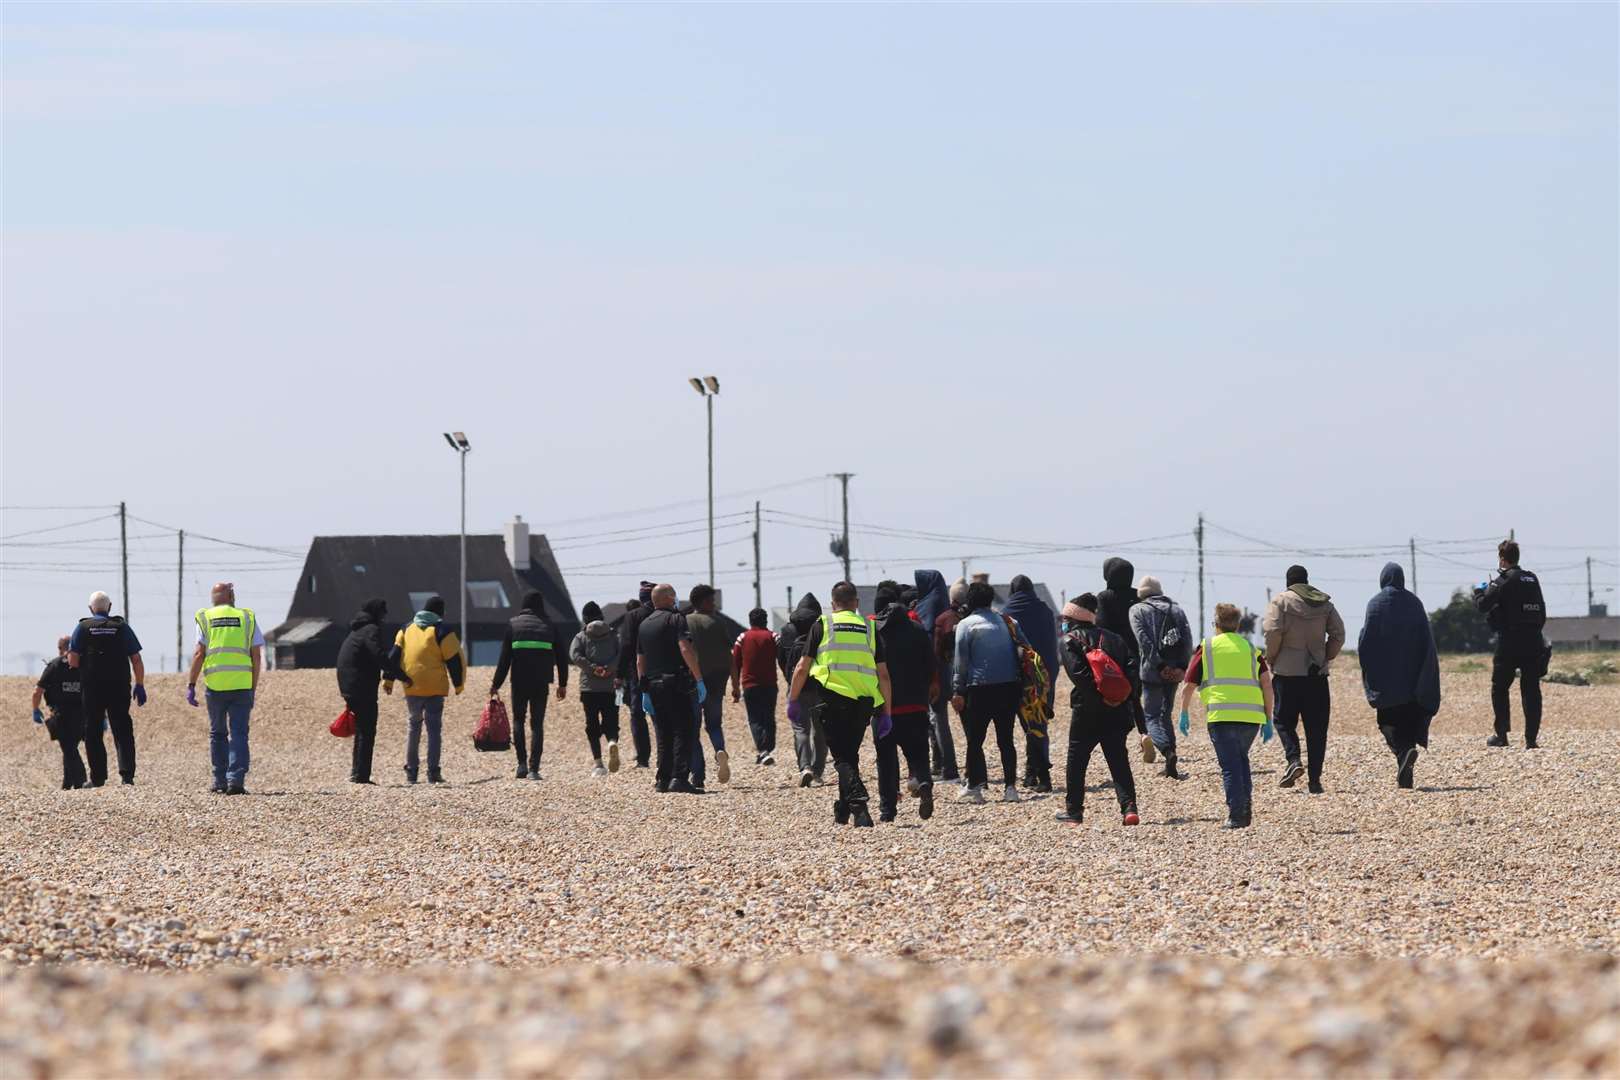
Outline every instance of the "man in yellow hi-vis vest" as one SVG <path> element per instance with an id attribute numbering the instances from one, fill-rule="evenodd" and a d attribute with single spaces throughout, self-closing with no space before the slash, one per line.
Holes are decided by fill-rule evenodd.
<path id="1" fill-rule="evenodd" d="M 211 588 L 211 607 L 196 612 L 196 645 L 190 668 L 187 693 L 188 704 L 197 706 L 196 686 L 200 675 L 205 684 L 210 727 L 210 750 L 213 774 L 212 792 L 233 795 L 245 794 L 245 775 L 249 767 L 249 719 L 262 666 L 263 635 L 254 611 L 236 606 L 233 584 L 221 581 Z"/>
<path id="2" fill-rule="evenodd" d="M 796 703 L 808 685 L 818 699 L 812 706 L 820 717 L 839 778 L 839 795 L 833 806 L 836 823 L 867 827 L 874 825 L 868 809 L 868 795 L 858 771 L 860 749 L 868 723 L 892 696 L 888 670 L 883 655 L 883 645 L 872 624 L 859 613 L 857 588 L 846 581 L 834 585 L 831 594 L 832 611 L 811 624 L 803 654 L 794 673 L 788 696 L 789 705 Z"/>
<path id="3" fill-rule="evenodd" d="M 1273 701 L 1272 677 L 1262 653 L 1237 631 L 1243 615 L 1235 605 L 1222 603 L 1215 607 L 1216 636 L 1201 642 L 1186 671 L 1179 726 L 1184 737 L 1190 730 L 1189 708 L 1195 689 L 1205 706 L 1207 727 L 1220 767 L 1229 814 L 1223 829 L 1247 828 L 1252 822 L 1252 778 L 1248 756 L 1257 730 L 1268 743 L 1273 734 L 1271 718 Z"/>

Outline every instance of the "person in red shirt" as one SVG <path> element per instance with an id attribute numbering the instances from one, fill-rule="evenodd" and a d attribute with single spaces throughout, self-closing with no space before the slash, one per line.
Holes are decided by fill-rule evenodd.
<path id="1" fill-rule="evenodd" d="M 739 636 L 733 647 L 731 675 L 733 701 L 743 701 L 756 750 L 756 764 L 769 766 L 775 764 L 774 752 L 776 741 L 776 708 L 778 696 L 777 667 L 778 650 L 775 635 L 767 628 L 768 614 L 763 608 L 756 608 L 749 613 L 750 628 Z"/>

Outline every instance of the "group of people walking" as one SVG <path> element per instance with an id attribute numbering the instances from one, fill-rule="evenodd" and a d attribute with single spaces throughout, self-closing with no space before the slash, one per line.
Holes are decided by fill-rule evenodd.
<path id="1" fill-rule="evenodd" d="M 1128 742 L 1135 733 L 1144 763 L 1162 760 L 1161 777 L 1176 780 L 1196 698 L 1222 775 L 1229 829 L 1247 827 L 1253 816 L 1252 743 L 1280 737 L 1284 759 L 1280 785 L 1322 794 L 1331 707 L 1328 670 L 1346 643 L 1343 619 L 1303 566 L 1291 566 L 1265 614 L 1258 646 L 1238 631 L 1243 614 L 1233 604 L 1216 605 L 1214 635 L 1196 640 L 1184 609 L 1126 559 L 1109 559 L 1100 591 L 1080 593 L 1053 613 L 1026 576 L 1014 577 L 1004 605 L 984 579 L 947 585 L 937 570 L 917 570 L 912 585 L 880 582 L 872 612 L 861 613 L 854 584 L 834 584 L 828 610 L 806 593 L 777 634 L 759 608 L 736 638 L 715 610 L 715 589 L 699 584 L 681 608 L 673 585 L 644 582 L 615 630 L 595 603 L 584 605 L 582 629 L 567 638 L 548 617 L 541 593 L 528 592 L 510 624 L 489 689 L 491 699 L 510 681 L 516 778 L 540 780 L 548 700 L 566 698 L 571 671 L 576 672 L 594 775 L 620 771 L 620 708 L 628 704 L 634 767 L 653 770 L 658 792 L 703 792 L 707 781 L 706 733 L 720 784 L 732 775 L 721 718 L 725 693 L 745 706 L 756 766 L 776 765 L 777 714 L 782 681 L 799 787 L 823 785 L 829 758 L 836 774 L 835 821 L 863 827 L 874 823 L 859 752 L 871 727 L 877 760 L 877 821 L 895 821 L 904 792 L 924 820 L 933 814 L 936 784 L 956 784 L 960 800 L 982 804 L 991 788 L 985 744 L 994 735 L 1002 801 L 1019 801 L 1019 789 L 1053 791 L 1049 733 L 1059 667 L 1070 679 L 1063 821 L 1083 821 L 1086 770 L 1101 749 L 1124 825 L 1141 820 Z M 350 781 L 371 784 L 380 697 L 402 684 L 408 715 L 404 779 L 417 783 L 426 733 L 426 782 L 440 784 L 444 700 L 464 691 L 468 672 L 461 644 L 435 595 L 389 640 L 386 602 L 372 599 L 354 617 L 337 659 L 338 689 L 355 722 Z M 111 729 L 121 781 L 135 782 L 135 739 L 129 704 L 146 704 L 140 642 L 100 591 L 37 683 L 33 711 L 62 747 L 64 788 L 102 785 L 109 777 L 102 732 Z M 1427 614 L 1393 562 L 1383 569 L 1358 642 L 1364 692 L 1395 760 L 1398 786 L 1412 788 L 1417 758 L 1440 706 L 1438 663 Z M 262 666 L 263 637 L 254 611 L 237 606 L 233 586 L 220 582 L 200 612 L 186 698 L 195 707 L 199 680 L 207 697 L 214 792 L 245 794 L 250 714 Z M 1510 539 L 1499 548 L 1500 575 L 1475 589 L 1475 601 L 1499 636 L 1492 685 L 1496 747 L 1508 744 L 1508 687 L 1520 681 L 1527 748 L 1538 744 L 1545 607 L 1535 575 L 1519 567 L 1519 547 Z M 959 771 L 950 714 L 956 713 L 966 746 Z M 1025 768 L 1017 772 L 1021 726 Z"/>

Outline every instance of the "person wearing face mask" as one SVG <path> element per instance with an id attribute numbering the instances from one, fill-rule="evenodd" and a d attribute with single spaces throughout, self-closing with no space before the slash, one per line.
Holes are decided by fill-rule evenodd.
<path id="1" fill-rule="evenodd" d="M 89 597 L 90 618 L 81 619 L 69 638 L 68 664 L 80 674 L 86 752 L 90 786 L 101 787 L 108 778 L 108 765 L 102 731 L 110 728 L 116 752 L 118 769 L 123 785 L 133 785 L 136 767 L 136 748 L 129 703 L 133 699 L 138 707 L 144 707 L 147 697 L 144 685 L 145 672 L 139 639 L 123 617 L 111 615 L 112 601 L 106 592 L 97 591 Z"/>

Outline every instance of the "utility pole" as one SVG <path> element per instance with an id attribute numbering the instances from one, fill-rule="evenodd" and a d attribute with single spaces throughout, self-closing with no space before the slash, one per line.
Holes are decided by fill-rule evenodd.
<path id="1" fill-rule="evenodd" d="M 1197 521 L 1196 535 L 1198 554 L 1199 600 L 1200 628 L 1200 640 L 1204 639 L 1206 631 L 1205 610 L 1205 568 L 1204 545 L 1204 516 L 1200 511 Z"/>
<path id="2" fill-rule="evenodd" d="M 121 501 L 119 509 L 121 558 L 122 572 L 122 588 L 121 603 L 123 616 L 128 622 L 130 612 L 127 537 L 127 511 L 125 502 Z"/>
<path id="3" fill-rule="evenodd" d="M 755 529 L 753 535 L 754 563 L 755 573 L 754 577 L 755 607 L 760 609 L 763 605 L 762 600 L 761 549 L 761 515 L 760 502 L 756 500 L 755 509 Z"/>
<path id="4" fill-rule="evenodd" d="M 1415 595 L 1418 590 L 1418 577 L 1416 560 L 1415 537 L 1409 539 L 1409 553 L 1412 583 L 1411 581 L 1411 590 Z"/>
<path id="5" fill-rule="evenodd" d="M 471 644 L 467 639 L 468 600 L 466 550 L 466 458 L 470 450 L 470 443 L 464 432 L 444 433 L 444 437 L 450 448 L 458 454 L 460 470 L 460 522 L 459 539 L 460 589 L 458 605 L 460 613 L 460 645 L 466 651 L 469 663 L 471 656 Z"/>
<path id="6" fill-rule="evenodd" d="M 178 530 L 178 537 L 176 629 L 177 639 L 177 671 L 183 671 L 183 649 L 184 633 L 183 605 L 184 555 L 184 530 Z"/>
<path id="7" fill-rule="evenodd" d="M 843 525 L 842 544 L 843 581 L 851 581 L 850 537 L 849 530 L 848 499 L 848 485 L 853 473 L 838 473 L 834 476 L 841 480 L 842 492 L 842 519 Z"/>
<path id="8" fill-rule="evenodd" d="M 790 616 L 793 609 L 793 589 L 791 585 L 786 587 L 787 606 Z"/>
<path id="9" fill-rule="evenodd" d="M 964 557 L 961 561 L 962 572 L 961 578 L 965 583 L 967 580 L 970 557 Z"/>
<path id="10" fill-rule="evenodd" d="M 1595 596 L 1592 581 L 1592 559 L 1589 555 L 1585 560 L 1588 604 L 1588 612 L 1589 616 L 1595 614 Z"/>

